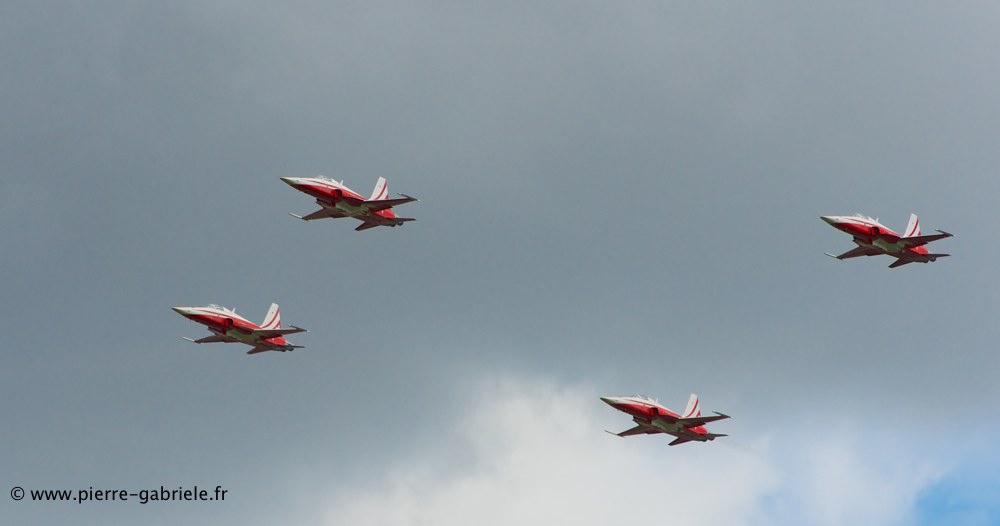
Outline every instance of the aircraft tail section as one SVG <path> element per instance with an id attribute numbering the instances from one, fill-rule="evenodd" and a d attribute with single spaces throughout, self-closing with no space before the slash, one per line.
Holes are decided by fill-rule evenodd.
<path id="1" fill-rule="evenodd" d="M 921 235 L 919 224 L 918 215 L 911 213 L 910 219 L 906 229 L 903 237 L 913 237 Z"/>
<path id="2" fill-rule="evenodd" d="M 696 394 L 692 393 L 684 413 L 683 412 L 682 418 L 690 418 L 702 416 L 701 415 L 698 398 Z"/>
<path id="3" fill-rule="evenodd" d="M 280 309 L 277 303 L 272 303 L 261 325 L 261 329 L 277 329 L 281 328 L 280 315 Z"/>
<path id="4" fill-rule="evenodd" d="M 379 177 L 374 188 L 369 200 L 375 201 L 379 200 L 383 200 L 387 198 L 388 194 L 387 185 L 386 179 L 383 177 Z"/>

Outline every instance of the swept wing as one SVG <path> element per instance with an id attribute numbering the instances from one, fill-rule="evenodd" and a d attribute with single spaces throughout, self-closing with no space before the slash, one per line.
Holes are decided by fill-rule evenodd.
<path id="1" fill-rule="evenodd" d="M 829 256 L 841 260 L 864 256 L 874 256 L 883 254 L 883 252 L 877 249 L 870 247 L 865 247 L 859 246 L 844 253 L 836 256 L 829 253 L 824 253 Z"/>
<path id="2" fill-rule="evenodd" d="M 618 433 L 613 432 L 605 430 L 609 433 L 620 437 L 624 437 L 636 435 L 641 434 L 653 434 L 658 432 L 649 428 L 640 425 Z"/>
<path id="3" fill-rule="evenodd" d="M 700 426 L 708 423 L 730 418 L 730 416 L 721 413 L 715 412 L 715 416 L 709 416 L 705 417 L 701 416 L 697 417 L 685 418 L 676 419 L 676 423 L 680 424 L 687 428 Z"/>
<path id="4" fill-rule="evenodd" d="M 383 210 L 411 202 L 417 201 L 417 199 L 403 194 L 398 194 L 404 197 L 403 198 L 376 200 L 366 200 L 360 203 L 370 210 L 375 211 Z"/>
<path id="5" fill-rule="evenodd" d="M 293 217 L 307 221 L 309 221 L 326 218 L 340 218 L 347 217 L 347 215 L 341 211 L 324 208 L 304 216 L 300 216 L 296 214 L 288 213 Z"/>
<path id="6" fill-rule="evenodd" d="M 299 333 L 303 332 L 307 332 L 306 330 L 295 326 L 288 327 L 290 328 L 266 329 L 256 329 L 252 331 L 252 335 L 264 338 L 268 338 Z"/>
<path id="7" fill-rule="evenodd" d="M 235 342 L 236 340 L 227 336 L 219 335 L 213 335 L 205 337 L 196 340 L 186 337 L 182 337 L 182 339 L 198 344 L 211 343 L 223 342 L 228 343 Z"/>
<path id="8" fill-rule="evenodd" d="M 925 235 L 899 238 L 899 240 L 908 247 L 922 246 L 933 241 L 953 236 L 952 234 L 938 230 L 938 234 Z"/>
<path id="9" fill-rule="evenodd" d="M 953 237 L 953 235 L 943 231 L 937 230 L 938 234 L 912 236 L 910 237 L 902 237 L 885 232 L 879 233 L 878 237 L 892 243 L 901 243 L 905 246 L 910 248 L 925 245 L 930 242 L 949 237 Z"/>

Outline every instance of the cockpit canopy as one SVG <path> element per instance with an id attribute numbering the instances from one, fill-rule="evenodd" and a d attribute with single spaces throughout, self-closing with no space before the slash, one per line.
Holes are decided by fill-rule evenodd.
<path id="1" fill-rule="evenodd" d="M 322 180 L 337 184 L 337 185 L 342 186 L 344 185 L 343 180 L 338 181 L 330 177 L 325 176 L 321 175 L 317 175 L 316 178 Z"/>
<path id="2" fill-rule="evenodd" d="M 874 219 L 869 216 L 864 215 L 860 213 L 856 213 L 851 216 L 853 217 L 870 222 L 877 223 L 879 222 L 877 218 L 874 218 Z"/>

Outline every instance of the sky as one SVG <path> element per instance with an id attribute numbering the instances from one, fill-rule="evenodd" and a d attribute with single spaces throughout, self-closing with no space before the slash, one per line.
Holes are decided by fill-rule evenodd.
<path id="1" fill-rule="evenodd" d="M 0 371 L 0 482 L 30 490 L 226 488 L 224 502 L 41 502 L 0 498 L 4 524 L 329 524 L 416 525 L 671 522 L 697 525 L 990 525 L 1000 523 L 1000 385 L 995 381 L 1000 240 L 993 226 L 1000 191 L 999 7 L 992 3 L 878 2 L 247 2 L 7 2 L 0 5 L 0 313 L 5 321 L 5 365 Z M 398 210 L 416 222 L 357 233 L 352 219 L 303 222 L 286 215 L 313 212 L 316 204 L 278 179 L 323 174 L 366 194 L 381 175 L 390 188 L 421 199 Z M 957 234 L 933 247 L 953 257 L 891 270 L 887 256 L 838 262 L 823 255 L 851 249 L 850 239 L 818 219 L 859 211 L 899 231 L 916 212 L 926 233 L 938 228 Z M 256 321 L 278 302 L 285 322 L 310 330 L 289 338 L 305 350 L 249 356 L 237 345 L 196 346 L 180 339 L 208 334 L 169 308 L 221 303 Z M 728 438 L 670 448 L 660 436 L 612 437 L 632 423 L 598 398 L 643 393 L 679 410 L 694 391 L 705 409 L 734 416 L 709 427 Z"/>

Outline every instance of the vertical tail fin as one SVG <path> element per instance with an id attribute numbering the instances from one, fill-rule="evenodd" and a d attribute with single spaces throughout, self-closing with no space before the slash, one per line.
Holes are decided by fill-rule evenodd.
<path id="1" fill-rule="evenodd" d="M 387 198 L 388 193 L 386 179 L 383 177 L 379 177 L 373 190 L 370 200 L 374 201 L 377 200 L 383 200 Z"/>
<path id="2" fill-rule="evenodd" d="M 918 218 L 916 214 L 911 214 L 910 218 L 906 229 L 903 237 L 912 237 L 921 235 Z"/>
<path id="3" fill-rule="evenodd" d="M 274 329 L 281 328 L 280 315 L 280 309 L 277 303 L 272 303 L 267 313 L 261 326 L 262 329 Z"/>
<path id="4" fill-rule="evenodd" d="M 690 396 L 687 406 L 682 418 L 692 418 L 701 416 L 699 405 L 698 396 L 693 393 Z"/>

